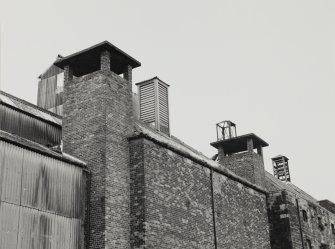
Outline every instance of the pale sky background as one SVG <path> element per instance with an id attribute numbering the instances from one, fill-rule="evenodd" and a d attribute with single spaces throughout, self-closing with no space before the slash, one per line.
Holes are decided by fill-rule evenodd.
<path id="1" fill-rule="evenodd" d="M 275 0 L 163 1 L 111 1 L 30 0 L 26 1 L 0 0 L 1 30 L 1 89 L 36 104 L 38 76 L 54 61 L 58 53 L 65 56 L 105 40 L 109 41 L 141 62 L 143 66 L 133 71 L 133 83 L 155 76 L 170 84 L 170 109 L 172 133 L 193 147 L 211 157 L 217 151 L 208 144 L 216 140 L 215 123 L 228 119 L 236 123 L 238 135 L 253 132 L 271 144 L 264 151 L 265 168 L 272 173 L 271 157 L 282 154 L 289 158 L 292 182 L 318 199 L 328 199 L 335 202 L 335 29 L 335 1 L 311 0 Z"/>

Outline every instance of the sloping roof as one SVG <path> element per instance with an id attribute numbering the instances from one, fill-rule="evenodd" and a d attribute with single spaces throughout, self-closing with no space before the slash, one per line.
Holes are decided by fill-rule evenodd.
<path id="1" fill-rule="evenodd" d="M 266 178 L 266 187 L 269 192 L 275 192 L 283 190 L 287 190 L 287 191 L 292 193 L 299 197 L 311 202 L 315 204 L 318 204 L 318 201 L 313 197 L 308 194 L 301 189 L 296 186 L 290 182 L 285 182 L 278 179 L 268 172 L 265 172 Z"/>
<path id="2" fill-rule="evenodd" d="M 2 91 L 0 91 L 0 103 L 3 103 L 15 109 L 17 109 L 21 111 L 36 117 L 38 118 L 61 126 L 62 124 L 62 117 L 56 114 L 46 110 L 33 104 L 9 94 Z"/>
<path id="3" fill-rule="evenodd" d="M 51 149 L 40 144 L 13 134 L 0 130 L 0 138 L 5 141 L 16 145 L 36 152 L 56 159 L 74 164 L 78 165 L 79 166 L 86 167 L 86 163 L 68 154 L 60 152 L 57 152 Z"/>
<path id="4" fill-rule="evenodd" d="M 104 41 L 95 45 L 57 60 L 54 65 L 63 69 L 67 65 L 71 65 L 73 70 L 73 74 L 78 77 L 83 75 L 100 69 L 100 58 L 101 52 L 106 51 L 106 50 L 110 52 L 112 57 L 111 62 L 111 67 L 112 71 L 118 74 L 123 73 L 123 69 L 125 65 L 130 65 L 134 68 L 141 66 L 141 63 L 114 45 L 107 41 Z"/>
<path id="5" fill-rule="evenodd" d="M 173 136 L 169 136 L 150 127 L 146 124 L 138 120 L 134 124 L 134 136 L 127 138 L 130 140 L 143 136 L 156 142 L 167 148 L 172 150 L 205 166 L 230 178 L 243 184 L 259 191 L 263 193 L 268 193 L 265 189 L 260 186 L 256 185 L 241 177 L 237 175 L 217 162 L 207 157 L 200 152 L 189 146 L 180 140 Z"/>

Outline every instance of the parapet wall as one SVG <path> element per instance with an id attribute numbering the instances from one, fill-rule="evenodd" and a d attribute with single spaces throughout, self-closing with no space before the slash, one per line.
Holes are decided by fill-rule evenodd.
<path id="1" fill-rule="evenodd" d="M 139 137 L 130 141 L 130 151 L 131 155 L 130 172 L 131 187 L 130 191 L 131 201 L 130 205 L 131 221 L 131 240 L 132 248 L 243 248 L 270 248 L 270 244 L 266 208 L 266 193 L 260 192 L 234 180 L 177 153 L 149 139 Z"/>

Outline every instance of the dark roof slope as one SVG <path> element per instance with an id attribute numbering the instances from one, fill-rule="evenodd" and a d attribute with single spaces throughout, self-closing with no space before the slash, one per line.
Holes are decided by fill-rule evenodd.
<path id="1" fill-rule="evenodd" d="M 329 211 L 335 214 L 335 204 L 332 202 L 326 199 L 324 200 L 322 200 L 318 202 L 321 206 L 325 208 Z"/>
<path id="2" fill-rule="evenodd" d="M 106 50 L 110 52 L 112 57 L 111 62 L 111 67 L 112 71 L 118 74 L 123 73 L 123 69 L 125 65 L 130 65 L 134 68 L 141 66 L 141 63 L 114 45 L 107 41 L 104 41 L 95 45 L 80 51 L 67 56 L 58 60 L 53 64 L 63 69 L 64 69 L 66 65 L 71 65 L 73 70 L 73 74 L 78 77 L 95 71 L 99 70 L 100 66 L 100 53 Z"/>
<path id="3" fill-rule="evenodd" d="M 285 182 L 278 179 L 268 172 L 265 172 L 266 176 L 266 187 L 269 192 L 275 192 L 283 190 L 285 190 L 292 193 L 301 198 L 311 202 L 315 204 L 318 204 L 318 201 L 313 197 L 302 190 L 290 182 Z"/>
<path id="4" fill-rule="evenodd" d="M 36 117 L 50 123 L 50 122 L 57 125 L 61 126 L 62 124 L 62 117 L 56 114 L 46 110 L 33 104 L 2 91 L 0 91 L 0 103 L 2 103 L 6 105 L 35 117 Z"/>

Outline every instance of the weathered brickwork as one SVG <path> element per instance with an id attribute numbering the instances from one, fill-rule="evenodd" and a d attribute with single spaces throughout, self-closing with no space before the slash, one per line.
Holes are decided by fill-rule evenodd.
<path id="1" fill-rule="evenodd" d="M 271 248 L 274 249 L 284 249 L 282 248 L 291 249 L 292 247 L 292 242 L 290 230 L 289 216 L 287 206 L 287 195 L 286 191 L 281 191 L 283 192 L 273 193 L 269 194 L 267 199 L 268 205 L 267 204 L 268 210 L 270 232 Z"/>
<path id="2" fill-rule="evenodd" d="M 71 79 L 71 72 L 68 77 L 65 69 L 65 96 L 63 126 L 63 133 L 64 151 L 87 162 L 91 175 L 89 220 L 90 218 L 89 237 L 89 248 L 129 248 L 129 151 L 127 137 L 132 131 L 131 84 L 119 76 L 108 70 L 108 67 L 102 65 L 103 70 L 80 77 Z"/>
<path id="3" fill-rule="evenodd" d="M 274 249 L 295 248 L 293 249 L 326 248 L 331 249 L 335 248 L 335 228 L 333 229 L 335 219 L 335 215 L 317 204 L 298 197 L 286 191 L 282 191 L 280 192 L 270 194 L 268 200 L 268 208 L 270 228 L 272 248 Z"/>
<path id="4" fill-rule="evenodd" d="M 147 248 L 214 248 L 214 237 L 213 222 L 211 202 L 211 190 L 209 174 L 209 169 L 203 167 L 185 158 L 146 139 L 131 140 L 132 156 L 132 183 L 137 182 L 137 186 L 133 189 L 139 194 L 143 194 L 142 197 L 138 197 L 131 206 L 136 208 L 136 212 L 132 218 L 133 224 L 134 225 L 145 217 L 144 225 L 136 224 L 139 229 L 133 239 L 138 243 L 142 241 L 142 247 L 134 246 L 134 248 L 141 248 L 144 246 Z M 139 174 L 145 177 L 142 181 L 138 179 Z M 135 207 L 140 204 L 143 207 Z M 139 151 L 141 147 L 142 152 Z M 143 156 L 142 160 L 139 159 Z"/>
<path id="5" fill-rule="evenodd" d="M 214 195 L 217 242 L 218 248 L 252 248 L 257 249 L 270 248 L 268 224 L 268 221 L 266 209 L 266 195 L 244 185 L 240 183 L 236 182 L 221 174 L 214 172 L 213 175 L 213 183 Z"/>
<path id="6" fill-rule="evenodd" d="M 335 221 L 335 214 L 334 214 L 314 203 L 309 202 L 303 199 L 299 198 L 296 203 L 297 210 L 299 210 L 299 215 L 301 218 L 301 226 L 303 237 L 303 243 L 307 249 L 307 240 L 311 241 L 311 245 L 315 248 L 321 247 L 322 245 L 326 248 L 335 249 L 335 227 L 334 229 Z"/>
<path id="7" fill-rule="evenodd" d="M 244 152 L 227 156 L 223 156 L 222 153 L 219 153 L 219 162 L 225 167 L 229 169 L 238 175 L 246 179 L 251 182 L 260 186 L 265 186 L 265 182 L 264 165 L 262 156 L 256 153 L 247 151 L 248 152 Z"/>
<path id="8" fill-rule="evenodd" d="M 138 138 L 131 141 L 131 228 L 133 248 L 258 248 L 270 248 L 268 224 L 266 209 L 266 198 L 264 194 L 243 185 L 209 169 L 154 142 L 144 138 Z M 214 228 L 214 218 L 216 223 Z"/>

